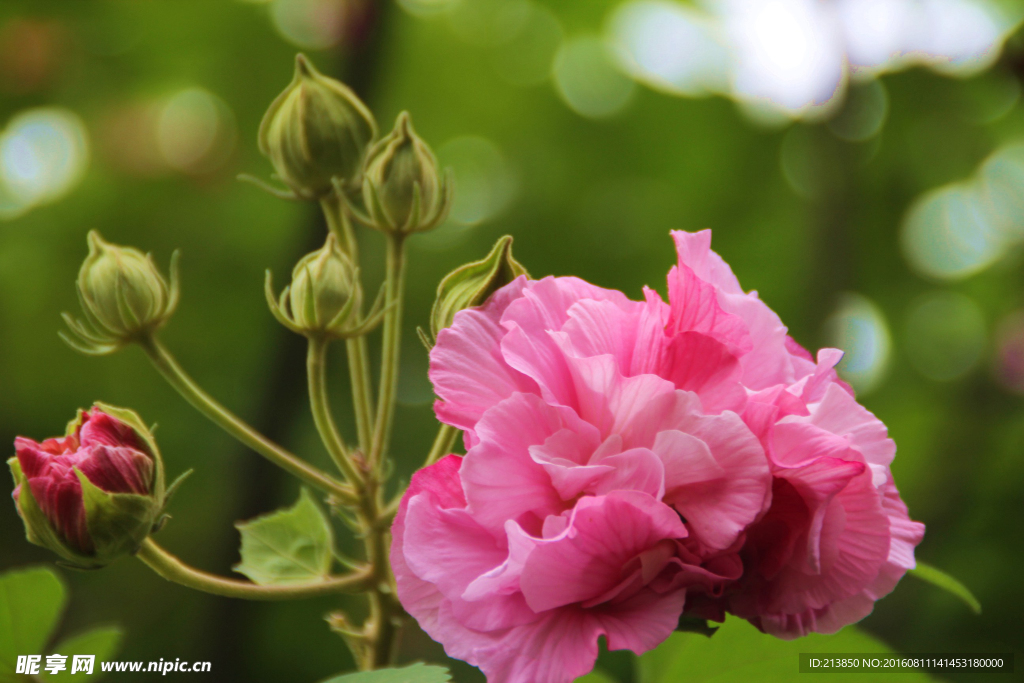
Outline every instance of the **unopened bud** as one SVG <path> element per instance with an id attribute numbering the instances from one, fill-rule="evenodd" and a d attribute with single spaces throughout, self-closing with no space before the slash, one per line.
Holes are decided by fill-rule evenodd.
<path id="1" fill-rule="evenodd" d="M 83 352 L 97 354 L 110 352 L 127 343 L 139 340 L 151 334 L 167 321 L 177 306 L 178 288 L 176 262 L 177 254 L 172 257 L 170 285 L 154 264 L 152 257 L 132 248 L 115 245 L 104 241 L 97 231 L 88 233 L 89 253 L 82 265 L 77 279 L 77 288 L 86 322 L 76 321 L 65 313 L 64 317 L 75 337 L 62 335 L 69 344 Z"/>
<path id="2" fill-rule="evenodd" d="M 361 314 L 362 292 L 358 272 L 347 255 L 340 249 L 335 235 L 330 233 L 323 247 L 303 257 L 293 269 L 292 280 L 279 297 L 275 297 L 269 270 L 266 285 L 268 303 L 272 312 L 281 323 L 298 333 L 308 336 L 324 336 L 330 338 L 348 338 L 364 334 L 380 320 L 380 301 L 376 303 L 370 315 L 364 319 Z"/>
<path id="3" fill-rule="evenodd" d="M 39 443 L 24 437 L 15 439 L 16 456 L 8 460 L 15 484 L 13 498 L 25 525 L 28 540 L 55 552 L 71 565 L 80 568 L 99 568 L 122 556 L 136 552 L 143 541 L 161 523 L 169 492 L 165 488 L 163 465 L 152 435 L 133 411 L 98 404 L 88 411 L 81 411 L 69 425 L 64 437 L 51 438 Z"/>
<path id="4" fill-rule="evenodd" d="M 440 331 L 452 325 L 456 313 L 462 310 L 483 304 L 494 292 L 521 276 L 529 277 L 528 271 L 512 256 L 512 237 L 506 235 L 499 239 L 488 255 L 483 259 L 460 266 L 443 278 L 438 287 L 430 318 L 431 338 L 427 338 L 421 330 L 421 337 L 426 345 L 430 347 Z"/>
<path id="5" fill-rule="evenodd" d="M 371 112 L 352 90 L 340 82 L 319 73 L 302 54 L 296 56 L 294 78 L 287 88 L 274 100 L 262 120 L 258 135 L 258 142 L 261 152 L 270 158 L 280 179 L 300 197 L 311 199 L 320 198 L 331 192 L 335 178 L 355 188 L 368 146 L 377 135 L 376 123 Z"/>
<path id="6" fill-rule="evenodd" d="M 364 183 L 364 199 L 374 224 L 386 232 L 410 233 L 428 230 L 439 224 L 447 215 L 451 201 L 451 184 L 449 178 L 441 176 L 436 158 L 430 148 L 414 131 L 408 113 L 404 112 L 399 115 L 392 132 L 371 148 L 367 161 Z"/>

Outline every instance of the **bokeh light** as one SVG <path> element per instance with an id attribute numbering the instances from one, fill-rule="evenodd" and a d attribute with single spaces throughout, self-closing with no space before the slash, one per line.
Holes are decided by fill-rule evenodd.
<path id="1" fill-rule="evenodd" d="M 516 178 L 504 155 L 494 142 L 479 136 L 461 136 L 450 140 L 438 147 L 437 154 L 441 167 L 451 172 L 455 186 L 454 199 L 448 218 L 440 227 L 423 234 L 415 243 L 428 250 L 446 249 L 465 240 L 474 226 L 493 220 L 505 210 L 514 198 L 517 188 Z"/>
<path id="2" fill-rule="evenodd" d="M 499 75 L 512 84 L 520 86 L 533 86 L 547 81 L 551 74 L 553 61 L 563 39 L 563 30 L 557 17 L 548 9 L 534 2 L 524 0 L 521 13 L 517 14 L 513 23 L 514 30 L 493 49 L 492 64 Z"/>
<path id="3" fill-rule="evenodd" d="M 280 34 L 292 44 L 304 49 L 324 49 L 334 46 L 342 39 L 349 7 L 349 0 L 274 0 L 269 9 L 273 24 Z"/>
<path id="4" fill-rule="evenodd" d="M 994 356 L 994 372 L 997 379 L 1004 387 L 1018 394 L 1024 395 L 1024 310 L 1018 310 L 1006 316 L 1000 323 L 997 328 L 995 337 L 996 345 Z"/>
<path id="5" fill-rule="evenodd" d="M 825 332 L 829 345 L 844 350 L 844 357 L 836 368 L 841 377 L 852 385 L 859 395 L 868 393 L 881 385 L 887 375 L 891 353 L 891 335 L 884 315 L 877 305 L 862 295 L 854 293 L 846 293 L 841 296 L 838 306 L 825 322 Z"/>
<path id="6" fill-rule="evenodd" d="M 976 366 L 984 351 L 987 341 L 985 320 L 982 311 L 974 300 L 962 294 L 954 292 L 932 292 L 914 303 L 906 318 L 904 347 L 911 365 L 925 377 L 938 381 L 949 381 L 963 376 Z"/>
<path id="7" fill-rule="evenodd" d="M 734 53 L 734 90 L 739 97 L 765 100 L 794 112 L 802 112 L 815 105 L 825 104 L 837 91 L 844 79 L 843 55 L 833 37 L 835 33 L 835 19 L 828 6 L 815 0 L 725 0 L 721 5 L 722 18 Z"/>
<path id="8" fill-rule="evenodd" d="M 743 110 L 759 121 L 776 124 L 788 118 L 826 118 L 834 108 L 827 104 L 843 91 L 849 73 L 862 82 L 882 73 L 920 64 L 951 75 L 969 75 L 987 67 L 999 56 L 1003 41 L 1021 18 L 1022 10 L 996 6 L 988 0 L 714 0 L 690 5 L 663 0 L 628 0 L 609 13 L 610 40 L 619 51 L 627 71 L 636 79 L 660 90 L 687 96 L 726 94 L 738 100 Z"/>
<path id="9" fill-rule="evenodd" d="M 161 108 L 156 123 L 156 139 L 159 151 L 167 165 L 173 169 L 188 173 L 203 173 L 216 169 L 224 162 L 233 148 L 236 134 L 233 118 L 227 105 L 214 95 L 201 88 L 189 88 L 180 91 L 169 97 Z"/>
<path id="10" fill-rule="evenodd" d="M 880 80 L 873 80 L 850 88 L 846 94 L 846 99 L 838 115 L 828 122 L 828 128 L 838 137 L 849 142 L 863 142 L 876 136 L 881 131 L 888 113 L 888 96 L 885 88 Z"/>
<path id="11" fill-rule="evenodd" d="M 904 254 L 912 267 L 922 275 L 945 280 L 961 279 L 979 272 L 997 260 L 1004 253 L 1005 241 L 987 211 L 974 183 L 961 183 L 942 187 L 924 195 L 912 205 L 903 223 L 901 236 Z"/>
<path id="12" fill-rule="evenodd" d="M 632 80 L 620 71 L 612 60 L 611 52 L 605 41 L 593 36 L 579 36 L 563 43 L 555 58 L 554 77 L 558 92 L 571 109 L 583 116 L 593 118 L 609 117 L 622 111 L 630 101 L 635 86 Z"/>
<path id="13" fill-rule="evenodd" d="M 27 110 L 12 119 L 0 138 L 0 182 L 5 187 L 0 197 L 0 215 L 14 216 L 33 206 L 55 200 L 70 191 L 81 179 L 88 165 L 89 153 L 88 135 L 84 124 L 78 115 L 68 109 L 50 107 Z"/>
<path id="14" fill-rule="evenodd" d="M 635 0 L 621 5 L 613 14 L 609 22 L 609 39 L 615 47 L 621 63 L 633 77 L 657 89 L 683 95 L 696 96 L 727 92 L 729 85 L 729 56 L 720 28 L 704 13 L 690 6 L 664 0 Z"/>
<path id="15" fill-rule="evenodd" d="M 994 227 L 1004 234 L 1006 239 L 1014 241 L 1024 239 L 1024 143 L 1015 143 L 1002 148 L 988 158 L 982 165 L 978 173 L 979 191 L 985 209 L 993 223 Z"/>

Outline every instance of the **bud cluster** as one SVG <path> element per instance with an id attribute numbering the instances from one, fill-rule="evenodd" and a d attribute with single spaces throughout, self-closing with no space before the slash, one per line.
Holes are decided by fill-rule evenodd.
<path id="1" fill-rule="evenodd" d="M 259 148 L 272 162 L 278 178 L 287 185 L 296 197 L 304 199 L 321 199 L 339 190 L 349 202 L 364 202 L 369 225 L 384 232 L 404 234 L 428 230 L 440 224 L 447 215 L 451 204 L 451 180 L 440 172 L 436 158 L 430 148 L 415 132 L 407 112 L 399 114 L 393 131 L 374 144 L 378 129 L 373 115 L 356 94 L 343 84 L 319 73 L 301 53 L 297 58 L 293 80 L 266 112 L 259 130 Z"/>

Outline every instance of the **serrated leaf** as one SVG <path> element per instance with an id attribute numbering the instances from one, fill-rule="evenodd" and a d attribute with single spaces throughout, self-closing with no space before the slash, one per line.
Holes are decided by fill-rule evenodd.
<path id="1" fill-rule="evenodd" d="M 41 567 L 7 572 L 0 576 L 0 682 L 15 681 L 17 655 L 41 654 L 62 613 L 66 600 L 65 588 L 59 577 L 50 569 Z"/>
<path id="2" fill-rule="evenodd" d="M 799 678 L 799 653 L 893 653 L 890 647 L 850 625 L 834 635 L 813 634 L 796 640 L 786 641 L 762 633 L 745 620 L 730 616 L 711 639 L 694 633 L 674 633 L 657 648 L 638 658 L 638 683 L 745 683 L 756 680 L 760 683 L 789 682 Z M 863 681 L 863 673 L 833 673 L 828 676 L 829 683 Z M 923 673 L 901 673 L 899 679 L 903 683 L 922 683 L 937 680 Z"/>
<path id="3" fill-rule="evenodd" d="M 447 683 L 452 680 L 449 671 L 443 667 L 417 663 L 406 667 L 385 669 L 347 674 L 332 678 L 322 683 Z"/>
<path id="4" fill-rule="evenodd" d="M 917 562 L 916 568 L 909 570 L 909 574 L 934 585 L 954 595 L 962 601 L 976 614 L 981 614 L 982 608 L 981 604 L 968 588 L 955 578 L 939 569 L 927 564 Z"/>
<path id="5" fill-rule="evenodd" d="M 267 585 L 324 580 L 329 574 L 334 554 L 333 531 L 327 518 L 304 488 L 298 501 L 294 506 L 236 525 L 241 534 L 241 562 L 234 567 L 235 571 L 245 575 L 256 584 Z"/>
<path id="6" fill-rule="evenodd" d="M 73 636 L 62 641 L 52 648 L 52 653 L 67 657 L 67 668 L 63 671 L 56 674 L 47 674 L 46 680 L 55 682 L 80 680 L 77 674 L 71 674 L 73 658 L 76 655 L 95 655 L 95 661 L 92 675 L 88 678 L 89 682 L 98 680 L 105 675 L 99 666 L 99 662 L 111 659 L 118 651 L 124 634 L 118 627 L 97 627 L 85 633 Z"/>

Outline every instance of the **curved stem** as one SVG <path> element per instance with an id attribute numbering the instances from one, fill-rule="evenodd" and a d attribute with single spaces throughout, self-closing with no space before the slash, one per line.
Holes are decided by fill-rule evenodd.
<path id="1" fill-rule="evenodd" d="M 311 409 L 315 424 L 321 438 L 329 454 L 343 475 L 353 484 L 360 482 L 362 478 L 353 463 L 330 411 L 326 375 L 326 356 L 328 341 L 321 337 L 311 337 L 308 344 L 307 365 L 308 386 Z"/>
<path id="2" fill-rule="evenodd" d="M 202 390 L 155 337 L 150 335 L 139 342 L 158 371 L 190 404 L 241 442 L 305 483 L 321 491 L 349 502 L 355 500 L 354 492 L 346 485 L 298 458 L 262 435 Z"/>
<path id="3" fill-rule="evenodd" d="M 382 361 L 377 411 L 369 463 L 371 471 L 379 471 L 387 449 L 396 400 L 401 341 L 401 323 L 405 268 L 405 236 L 398 233 L 388 233 L 387 238 L 386 279 L 385 283 L 387 311 L 383 322 Z"/>
<path id="4" fill-rule="evenodd" d="M 370 568 L 362 568 L 346 575 L 329 577 L 323 581 L 280 585 L 259 585 L 246 581 L 222 577 L 199 570 L 186 564 L 149 538 L 143 542 L 136 555 L 143 562 L 164 579 L 198 591 L 226 597 L 266 601 L 303 599 L 341 593 L 355 593 L 365 590 L 374 578 Z"/>

